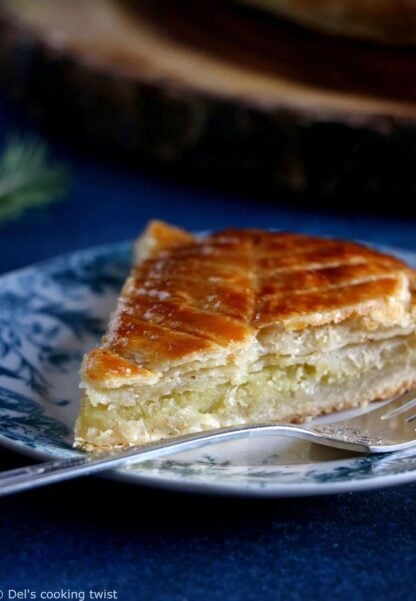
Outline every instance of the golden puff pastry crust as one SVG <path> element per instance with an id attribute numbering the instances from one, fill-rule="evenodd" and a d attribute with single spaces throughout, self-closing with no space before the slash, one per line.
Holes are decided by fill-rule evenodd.
<path id="1" fill-rule="evenodd" d="M 81 381 L 85 392 L 76 429 L 76 444 L 85 448 L 125 446 L 206 428 L 261 419 L 300 419 L 341 407 L 358 405 L 413 385 L 416 356 L 414 297 L 415 272 L 398 259 L 355 243 L 296 234 L 255 230 L 230 229 L 200 237 L 161 222 L 151 222 L 135 246 L 137 262 L 124 286 L 101 345 L 84 358 Z"/>

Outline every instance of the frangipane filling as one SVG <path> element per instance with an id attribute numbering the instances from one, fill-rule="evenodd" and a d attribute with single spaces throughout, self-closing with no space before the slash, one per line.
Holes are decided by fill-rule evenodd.
<path id="1" fill-rule="evenodd" d="M 120 440 L 132 444 L 159 439 L 161 435 L 169 436 L 251 421 L 284 420 L 297 421 L 303 414 L 316 415 L 350 406 L 352 396 L 357 399 L 355 404 L 364 404 L 378 396 L 384 397 L 394 381 L 411 380 L 412 371 L 416 368 L 416 335 L 411 328 L 388 328 L 371 331 L 362 329 L 362 323 L 351 320 L 330 328 L 325 326 L 294 332 L 278 332 L 271 329 L 259 336 L 255 344 L 247 344 L 248 352 L 241 349 L 235 355 L 224 353 L 205 362 L 197 361 L 171 367 L 165 372 L 161 371 L 159 380 L 149 385 L 139 384 L 109 388 L 89 385 L 82 403 L 79 435 L 85 440 L 98 439 L 103 446 L 111 445 Z"/>

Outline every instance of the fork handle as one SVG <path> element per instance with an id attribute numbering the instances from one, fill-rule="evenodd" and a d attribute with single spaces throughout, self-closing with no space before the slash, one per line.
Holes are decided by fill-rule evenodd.
<path id="1" fill-rule="evenodd" d="M 305 439 L 322 444 L 330 444 L 334 446 L 333 441 L 319 433 L 293 424 L 266 423 L 222 428 L 205 432 L 187 435 L 173 439 L 130 448 L 122 452 L 86 453 L 80 453 L 73 457 L 54 460 L 12 470 L 0 472 L 0 496 L 6 495 L 81 476 L 85 476 L 112 469 L 128 463 L 134 463 L 136 459 L 142 461 L 161 457 L 168 454 L 180 452 L 208 445 L 226 441 L 270 434 L 276 434 Z M 367 450 L 363 445 L 354 445 L 353 450 L 360 451 Z"/>

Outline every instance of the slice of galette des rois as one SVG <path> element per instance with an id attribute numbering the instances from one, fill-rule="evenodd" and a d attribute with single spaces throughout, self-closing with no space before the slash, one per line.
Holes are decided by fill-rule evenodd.
<path id="1" fill-rule="evenodd" d="M 123 288 L 101 344 L 85 356 L 82 368 L 83 397 L 75 431 L 75 445 L 88 450 L 125 447 L 218 427 L 264 421 L 301 421 L 313 416 L 367 404 L 373 400 L 387 398 L 416 385 L 416 349 L 415 272 L 398 259 L 355 243 L 296 234 L 249 229 L 229 229 L 200 237 L 158 221 L 152 221 L 135 245 L 135 265 Z"/>

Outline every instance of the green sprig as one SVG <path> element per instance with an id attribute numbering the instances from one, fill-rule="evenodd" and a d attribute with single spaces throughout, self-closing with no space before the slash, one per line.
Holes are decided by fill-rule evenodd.
<path id="1" fill-rule="evenodd" d="M 20 138 L 15 136 L 9 139 L 0 157 L 0 221 L 5 221 L 19 216 L 28 209 L 47 205 L 61 199 L 66 195 L 68 188 L 68 173 L 66 168 L 60 164 L 49 164 L 47 160 L 47 146 L 42 142 L 33 138 Z"/>

